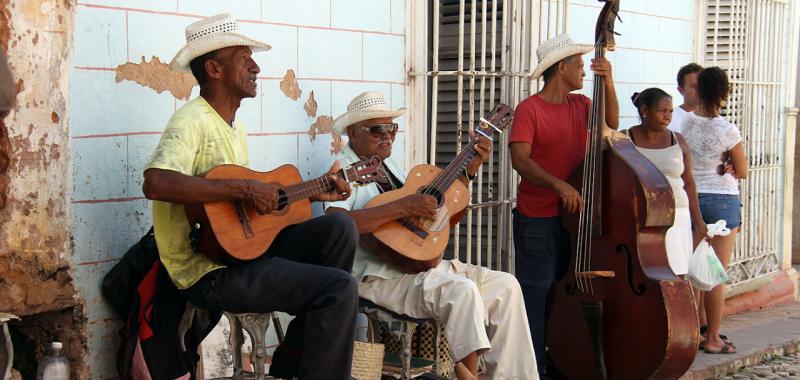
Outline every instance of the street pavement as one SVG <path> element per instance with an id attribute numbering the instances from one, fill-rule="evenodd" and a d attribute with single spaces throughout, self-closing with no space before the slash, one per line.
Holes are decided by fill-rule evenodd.
<path id="1" fill-rule="evenodd" d="M 794 303 L 789 305 L 724 317 L 721 332 L 729 337 L 737 348 L 737 352 L 733 354 L 709 354 L 699 351 L 692 367 L 681 379 L 686 380 L 715 379 L 746 379 L 777 378 L 800 379 L 800 358 L 797 353 L 800 352 L 800 303 Z"/>

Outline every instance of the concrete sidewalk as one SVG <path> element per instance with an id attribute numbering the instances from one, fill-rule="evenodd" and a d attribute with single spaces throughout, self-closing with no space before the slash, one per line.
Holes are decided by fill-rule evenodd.
<path id="1" fill-rule="evenodd" d="M 691 380 L 710 379 L 724 376 L 745 366 L 754 365 L 774 356 L 800 351 L 800 303 L 793 303 L 786 306 L 772 308 L 765 310 L 749 312 L 725 317 L 722 324 L 722 333 L 728 336 L 737 348 L 737 352 L 733 354 L 707 354 L 702 351 L 698 351 L 695 361 L 690 369 L 681 379 Z"/>

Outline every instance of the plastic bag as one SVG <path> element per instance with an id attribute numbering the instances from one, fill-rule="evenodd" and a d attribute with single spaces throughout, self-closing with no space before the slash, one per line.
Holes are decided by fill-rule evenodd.
<path id="1" fill-rule="evenodd" d="M 689 263 L 689 270 L 688 277 L 691 284 L 696 288 L 704 291 L 708 291 L 720 284 L 730 282 L 727 274 L 710 243 L 704 239 L 697 247 L 691 257 Z M 730 233 L 730 229 L 726 228 L 726 220 L 720 220 L 715 223 L 707 225 L 709 237 L 720 236 L 726 236 Z"/>

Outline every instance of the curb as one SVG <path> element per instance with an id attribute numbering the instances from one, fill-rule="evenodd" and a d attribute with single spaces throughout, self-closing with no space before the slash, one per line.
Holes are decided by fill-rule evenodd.
<path id="1" fill-rule="evenodd" d="M 800 338 L 796 338 L 782 343 L 772 344 L 765 347 L 751 350 L 752 352 L 732 356 L 731 360 L 717 363 L 701 368 L 690 370 L 681 377 L 680 380 L 699 380 L 712 379 L 723 376 L 736 371 L 744 367 L 758 364 L 766 360 L 779 356 L 800 352 Z"/>

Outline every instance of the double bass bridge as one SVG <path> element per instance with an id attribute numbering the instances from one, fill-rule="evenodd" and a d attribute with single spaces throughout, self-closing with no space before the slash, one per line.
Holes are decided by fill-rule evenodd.
<path id="1" fill-rule="evenodd" d="M 615 278 L 615 271 L 584 271 L 582 272 L 576 272 L 576 277 L 584 279 L 609 278 Z"/>

